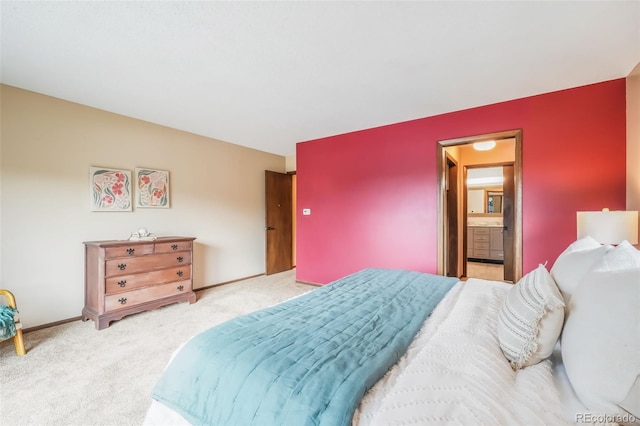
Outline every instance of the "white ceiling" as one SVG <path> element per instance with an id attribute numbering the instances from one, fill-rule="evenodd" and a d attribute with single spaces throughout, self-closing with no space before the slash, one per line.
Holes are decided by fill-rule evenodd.
<path id="1" fill-rule="evenodd" d="M 369 2 L 365 1 L 151 2 L 94 1 L 84 2 L 30 2 L 1 1 L 1 83 L 225 141 L 283 155 L 295 155 L 295 143 L 303 141 L 627 76 L 640 60 L 640 1 L 475 1 Z"/>

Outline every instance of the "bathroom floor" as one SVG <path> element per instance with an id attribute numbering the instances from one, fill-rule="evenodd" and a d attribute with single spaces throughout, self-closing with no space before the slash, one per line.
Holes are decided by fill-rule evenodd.
<path id="1" fill-rule="evenodd" d="M 467 278 L 478 278 L 490 280 L 500 281 L 504 280 L 504 265 L 478 262 L 467 262 Z"/>

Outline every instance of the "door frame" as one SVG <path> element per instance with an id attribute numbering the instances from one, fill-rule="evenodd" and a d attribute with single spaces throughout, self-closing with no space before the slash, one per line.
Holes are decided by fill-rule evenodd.
<path id="1" fill-rule="evenodd" d="M 446 152 L 445 148 L 490 140 L 515 139 L 514 178 L 514 204 L 515 222 L 513 252 L 514 266 L 514 284 L 522 277 L 522 177 L 522 129 L 511 130 L 438 141 L 436 158 L 438 182 L 437 187 L 438 192 L 437 201 L 437 275 L 443 275 L 446 271 L 446 244 L 445 240 L 446 206 Z M 462 207 L 466 210 L 466 204 Z"/>
<path id="2" fill-rule="evenodd" d="M 445 192 L 446 212 L 444 225 L 447 229 L 446 234 L 450 235 L 452 229 L 455 229 L 455 233 L 459 235 L 459 214 L 460 210 L 458 202 L 460 198 L 458 190 L 459 163 L 451 155 L 445 153 L 446 160 L 445 161 Z M 457 254 L 452 262 L 453 255 L 447 259 L 443 275 L 456 277 L 461 273 L 460 262 L 460 258 Z M 452 242 L 450 238 L 446 238 L 444 250 L 445 249 L 450 256 L 452 252 L 458 253 L 460 241 Z M 450 200 L 453 196 L 455 212 L 452 212 Z M 451 178 L 454 173 L 456 175 L 454 179 Z M 466 271 L 462 268 L 462 274 Z"/>

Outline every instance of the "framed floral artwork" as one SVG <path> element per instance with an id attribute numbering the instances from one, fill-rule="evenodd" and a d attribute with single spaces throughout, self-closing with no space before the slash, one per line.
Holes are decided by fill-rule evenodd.
<path id="1" fill-rule="evenodd" d="M 143 168 L 136 168 L 135 173 L 137 189 L 136 194 L 136 207 L 147 208 L 169 208 L 169 172 L 162 170 Z"/>
<path id="2" fill-rule="evenodd" d="M 90 175 L 91 211 L 132 211 L 131 171 L 127 170 L 98 167 L 90 167 Z"/>

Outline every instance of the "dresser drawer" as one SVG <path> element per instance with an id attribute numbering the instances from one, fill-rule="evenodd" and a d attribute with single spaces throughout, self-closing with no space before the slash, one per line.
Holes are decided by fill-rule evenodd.
<path id="1" fill-rule="evenodd" d="M 105 296 L 105 311 L 111 311 L 132 306 L 182 293 L 192 291 L 191 279 L 154 286 L 146 287 L 126 292 L 115 294 Z"/>
<path id="2" fill-rule="evenodd" d="M 191 268 L 189 264 L 184 266 L 158 270 L 144 273 L 124 275 L 108 278 L 106 280 L 106 293 L 109 294 L 125 292 L 133 289 L 149 285 L 154 285 L 166 283 L 174 281 L 180 281 L 191 278 Z"/>
<path id="3" fill-rule="evenodd" d="M 191 263 L 191 252 L 185 250 L 184 252 L 166 253 L 142 256 L 133 256 L 129 258 L 123 258 L 108 260 L 106 261 L 105 276 L 108 277 L 132 274 L 139 272 L 178 266 L 187 265 Z"/>
<path id="4" fill-rule="evenodd" d="M 110 259 L 114 258 L 127 257 L 138 256 L 142 255 L 151 254 L 154 252 L 154 244 L 132 244 L 123 246 L 109 247 L 105 248 L 105 258 Z"/>
<path id="5" fill-rule="evenodd" d="M 159 243 L 155 244 L 155 253 L 165 253 L 181 251 L 190 251 L 192 247 L 192 241 L 177 241 L 175 242 Z"/>
<path id="6" fill-rule="evenodd" d="M 474 233 L 474 242 L 488 242 L 490 239 L 490 237 L 488 233 L 479 235 L 477 233 L 477 229 Z"/>

